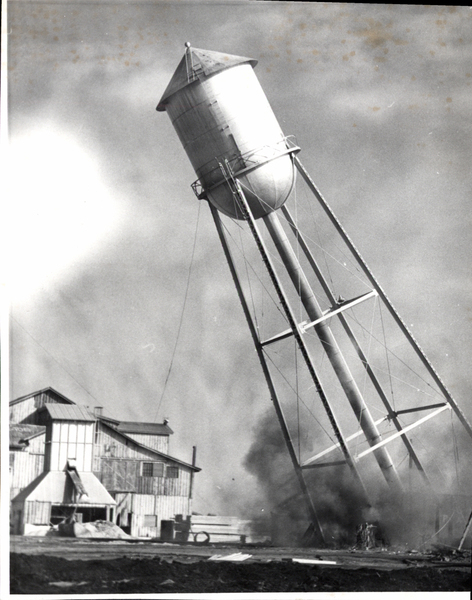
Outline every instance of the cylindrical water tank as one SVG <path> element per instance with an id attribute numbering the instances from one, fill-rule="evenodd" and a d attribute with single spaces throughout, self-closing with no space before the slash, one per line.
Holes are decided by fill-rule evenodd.
<path id="1" fill-rule="evenodd" d="M 220 211 L 233 218 L 243 218 L 220 167 L 227 161 L 241 185 L 255 218 L 259 218 L 281 207 L 288 197 L 294 184 L 295 172 L 291 155 L 299 149 L 287 142 L 252 67 L 258 62 L 252 59 L 191 48 L 188 43 L 186 52 L 157 107 L 157 111 L 167 111 L 198 177 L 204 195 Z"/>

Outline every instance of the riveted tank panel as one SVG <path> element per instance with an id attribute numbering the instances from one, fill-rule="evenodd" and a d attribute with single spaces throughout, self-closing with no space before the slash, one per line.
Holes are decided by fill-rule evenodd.
<path id="1" fill-rule="evenodd" d="M 255 218 L 259 218 L 281 207 L 288 197 L 293 186 L 295 174 L 291 154 L 285 137 L 252 68 L 253 61 L 246 60 L 238 64 L 194 79 L 161 100 L 157 110 L 166 110 L 204 190 L 211 203 L 223 213 L 234 218 L 242 218 L 219 164 L 227 161 L 240 182 Z"/>

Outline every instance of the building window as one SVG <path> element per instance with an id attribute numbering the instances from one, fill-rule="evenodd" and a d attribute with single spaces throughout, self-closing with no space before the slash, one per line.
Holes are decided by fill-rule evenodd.
<path id="1" fill-rule="evenodd" d="M 152 477 L 153 475 L 153 463 L 151 462 L 146 462 L 142 463 L 142 476 L 145 477 Z"/>
<path id="2" fill-rule="evenodd" d="M 178 467 L 174 467 L 168 466 L 166 470 L 166 474 L 167 478 L 178 478 L 179 476 L 179 471 Z"/>
<path id="3" fill-rule="evenodd" d="M 143 477 L 164 477 L 164 463 L 160 462 L 142 462 L 142 471 L 141 473 Z"/>
<path id="4" fill-rule="evenodd" d="M 144 527 L 156 527 L 157 525 L 157 515 L 144 515 L 143 524 Z"/>

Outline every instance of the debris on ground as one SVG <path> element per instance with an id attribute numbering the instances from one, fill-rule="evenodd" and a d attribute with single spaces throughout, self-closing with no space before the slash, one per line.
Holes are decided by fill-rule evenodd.
<path id="1" fill-rule="evenodd" d="M 303 564 L 314 564 L 335 565 L 337 561 L 332 561 L 320 559 L 316 559 L 296 558 L 292 558 L 292 562 Z"/>
<path id="2" fill-rule="evenodd" d="M 126 539 L 131 537 L 118 526 L 110 521 L 102 520 L 97 520 L 93 522 L 81 523 L 73 521 L 69 523 L 63 523 L 59 524 L 59 532 L 67 537 L 84 538 Z"/>
<path id="3" fill-rule="evenodd" d="M 235 554 L 225 555 L 214 555 L 209 557 L 208 560 L 213 561 L 222 561 L 237 562 L 241 562 L 248 559 L 252 557 L 252 555 L 250 554 L 236 553 Z"/>
<path id="4" fill-rule="evenodd" d="M 450 562 L 456 560 L 471 558 L 471 550 L 461 550 L 448 546 L 440 544 L 434 544 L 431 549 L 430 555 L 435 561 L 439 561 Z"/>
<path id="5" fill-rule="evenodd" d="M 376 534 L 377 526 L 372 523 L 365 522 L 359 525 L 356 530 L 356 542 L 355 549 L 359 549 L 366 550 L 372 549 L 376 547 Z"/>
<path id="6" fill-rule="evenodd" d="M 59 581 L 57 582 L 49 582 L 49 585 L 61 588 L 66 588 L 77 587 L 85 585 L 89 582 L 85 581 L 78 582 L 74 581 Z"/>

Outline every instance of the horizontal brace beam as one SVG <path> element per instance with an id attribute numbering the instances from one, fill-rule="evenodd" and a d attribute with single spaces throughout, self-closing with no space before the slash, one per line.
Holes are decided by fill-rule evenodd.
<path id="1" fill-rule="evenodd" d="M 287 338 L 293 335 L 293 331 L 292 329 L 288 329 L 264 341 L 261 341 L 260 343 L 262 347 Z"/>
<path id="2" fill-rule="evenodd" d="M 402 429 L 388 438 L 371 447 L 365 451 L 356 456 L 355 459 L 357 460 L 383 446 L 407 432 L 440 413 L 447 409 L 451 410 L 451 406 L 449 404 L 445 404 L 440 408 L 429 415 L 406 427 Z"/>
<path id="3" fill-rule="evenodd" d="M 340 447 L 340 443 L 336 443 L 328 448 L 307 460 L 301 465 L 302 468 L 307 467 L 323 456 L 335 450 Z M 348 442 L 365 433 L 361 430 L 359 431 L 347 437 L 344 441 Z M 375 422 L 376 427 L 377 426 L 389 418 L 385 416 Z"/>
<path id="4" fill-rule="evenodd" d="M 312 322 L 307 322 L 306 320 L 298 324 L 300 332 L 303 333 L 308 329 L 327 319 L 364 301 L 379 294 L 374 289 L 371 292 L 355 298 L 353 300 L 344 302 L 339 308 L 325 311 L 322 317 Z M 288 329 L 266 340 L 261 342 L 261 347 L 287 338 L 294 334 L 293 333 L 292 329 Z"/>
<path id="5" fill-rule="evenodd" d="M 358 304 L 368 299 L 373 297 L 378 296 L 377 291 L 373 290 L 368 293 L 358 297 L 350 301 L 345 302 L 339 308 L 327 312 L 323 316 L 316 320 L 308 323 L 302 326 L 303 333 L 310 328 L 315 326 L 320 323 L 330 318 L 335 315 L 353 307 Z"/>
<path id="6" fill-rule="evenodd" d="M 346 460 L 340 460 L 338 461 L 326 462 L 322 463 L 312 464 L 301 466 L 302 469 L 311 469 L 325 467 L 335 466 L 342 465 L 346 465 L 348 464 Z"/>
<path id="7" fill-rule="evenodd" d="M 448 404 L 443 402 L 444 403 L 430 404 L 432 405 L 423 406 L 407 409 L 396 411 L 394 413 L 395 416 L 402 414 L 427 410 L 444 406 Z"/>
<path id="8" fill-rule="evenodd" d="M 288 329 L 264 341 L 261 341 L 260 344 L 263 347 L 270 344 L 287 338 L 295 334 L 292 329 Z M 298 325 L 300 333 L 303 333 L 303 329 L 307 321 L 304 321 Z"/>

